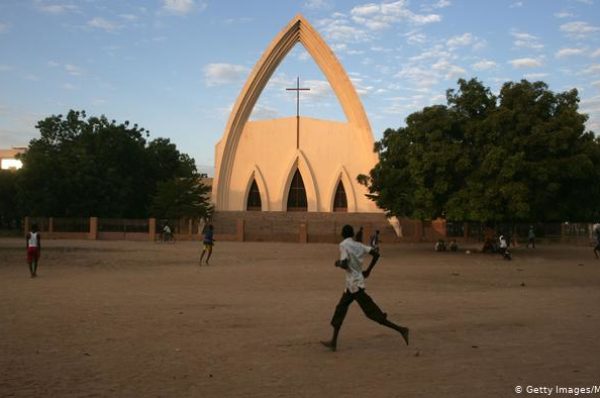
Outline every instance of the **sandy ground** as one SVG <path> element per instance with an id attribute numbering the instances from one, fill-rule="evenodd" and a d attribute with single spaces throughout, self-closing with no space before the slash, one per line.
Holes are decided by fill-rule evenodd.
<path id="1" fill-rule="evenodd" d="M 516 248 L 512 263 L 493 255 L 433 252 L 430 245 L 383 245 L 381 261 L 367 282 L 367 290 L 392 320 L 411 328 L 411 340 L 408 348 L 397 333 L 365 318 L 357 304 L 352 306 L 340 335 L 338 352 L 329 352 L 318 342 L 331 336 L 330 318 L 344 286 L 343 272 L 331 265 L 338 255 L 336 244 L 217 243 L 211 266 L 198 267 L 199 243 L 46 241 L 37 279 L 29 278 L 21 240 L 0 239 L 0 397 L 447 397 L 516 397 L 515 387 L 583 387 L 600 385 L 600 265 L 589 247 L 540 247 L 534 250 Z"/>

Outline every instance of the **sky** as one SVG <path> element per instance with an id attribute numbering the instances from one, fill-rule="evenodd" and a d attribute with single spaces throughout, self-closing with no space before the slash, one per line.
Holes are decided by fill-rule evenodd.
<path id="1" fill-rule="evenodd" d="M 377 141 L 385 129 L 403 127 L 407 116 L 432 104 L 445 104 L 446 89 L 456 89 L 458 78 L 476 78 L 497 94 L 505 81 L 545 81 L 554 93 L 577 88 L 580 96 L 580 111 L 589 115 L 586 128 L 600 134 L 600 0 L 396 0 L 377 2 L 345 0 L 0 0 L 0 149 L 26 145 L 39 134 L 34 125 L 49 115 L 66 114 L 70 109 L 85 110 L 88 116 L 104 115 L 119 122 L 129 121 L 150 130 L 150 139 L 165 137 L 174 142 L 179 150 L 193 157 L 200 171 L 214 174 L 214 146 L 222 137 L 230 111 L 254 65 L 277 34 L 300 12 L 318 31 L 340 60 L 361 98 Z M 301 86 L 311 89 L 301 93 L 300 115 L 331 120 L 346 120 L 341 108 L 324 75 L 301 44 L 297 44 L 278 67 L 254 108 L 251 120 L 296 116 L 296 94 L 284 89 L 294 87 L 299 76 Z"/>

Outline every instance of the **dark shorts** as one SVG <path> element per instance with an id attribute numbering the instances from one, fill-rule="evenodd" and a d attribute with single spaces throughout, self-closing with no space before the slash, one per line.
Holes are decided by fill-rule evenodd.
<path id="1" fill-rule="evenodd" d="M 34 261 L 38 262 L 40 254 L 39 248 L 35 247 L 29 247 L 27 250 L 27 262 L 30 263 Z"/>
<path id="2" fill-rule="evenodd" d="M 594 250 L 596 250 L 600 251 L 600 242 L 597 242 L 594 248 Z"/>

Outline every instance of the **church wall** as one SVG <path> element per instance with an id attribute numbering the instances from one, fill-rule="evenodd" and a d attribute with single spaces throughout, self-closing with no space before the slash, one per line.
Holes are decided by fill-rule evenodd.
<path id="1" fill-rule="evenodd" d="M 332 211 L 333 196 L 340 174 L 344 173 L 344 185 L 348 198 L 348 212 L 382 212 L 373 203 L 364 196 L 368 191 L 356 181 L 356 176 L 361 173 L 367 174 L 376 163 L 377 159 L 372 150 L 373 142 L 363 142 L 366 135 L 356 127 L 345 123 L 306 118 L 300 118 L 300 152 L 296 148 L 296 117 L 280 119 L 248 122 L 245 126 L 239 141 L 233 164 L 228 203 L 225 210 L 241 211 L 245 209 L 248 191 L 254 175 L 257 180 L 263 204 L 263 211 L 285 211 L 290 178 L 298 166 L 306 188 L 309 211 L 324 212 Z"/>

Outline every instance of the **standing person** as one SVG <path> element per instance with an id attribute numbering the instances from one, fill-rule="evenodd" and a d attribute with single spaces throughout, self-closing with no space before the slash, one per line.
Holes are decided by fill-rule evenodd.
<path id="1" fill-rule="evenodd" d="M 374 234 L 370 237 L 370 243 L 369 243 L 371 247 L 379 252 L 380 236 L 380 231 L 378 230 L 376 230 Z"/>
<path id="2" fill-rule="evenodd" d="M 355 236 L 355 241 L 362 243 L 363 241 L 363 227 L 361 226 Z"/>
<path id="3" fill-rule="evenodd" d="M 31 231 L 27 233 L 26 238 L 27 261 L 30 269 L 31 278 L 37 277 L 37 269 L 41 252 L 41 237 L 38 228 L 37 224 L 33 223 L 31 227 Z"/>
<path id="4" fill-rule="evenodd" d="M 203 250 L 201 254 L 200 261 L 201 266 L 203 258 L 206 252 L 207 253 L 206 264 L 209 265 L 209 260 L 211 256 L 214 243 L 214 228 L 212 224 L 209 224 L 206 229 L 203 240 Z"/>
<path id="5" fill-rule="evenodd" d="M 163 228 L 163 242 L 172 241 L 174 241 L 172 231 L 168 223 L 165 223 L 164 227 Z"/>
<path id="6" fill-rule="evenodd" d="M 508 244 L 506 239 L 502 233 L 499 237 L 499 252 L 503 257 L 503 258 L 507 260 L 511 260 L 511 255 L 508 249 Z"/>
<path id="7" fill-rule="evenodd" d="M 533 225 L 530 225 L 528 233 L 528 242 L 527 247 L 528 249 L 531 244 L 532 248 L 535 248 L 535 238 L 536 238 Z"/>
<path id="8" fill-rule="evenodd" d="M 594 248 L 594 253 L 597 259 L 599 258 L 599 254 L 598 253 L 600 250 L 600 224 L 595 224 L 593 227 L 593 233 L 595 236 L 596 240 L 596 244 Z"/>
<path id="9" fill-rule="evenodd" d="M 362 244 L 353 240 L 354 232 L 352 226 L 346 224 L 342 230 L 342 237 L 345 239 L 339 244 L 340 252 L 340 259 L 335 262 L 335 266 L 344 269 L 346 273 L 346 288 L 340 300 L 335 309 L 331 322 L 333 329 L 333 335 L 331 340 L 327 341 L 320 341 L 323 345 L 336 352 L 337 347 L 337 341 L 339 332 L 350 305 L 356 300 L 367 317 L 372 320 L 397 331 L 401 334 L 407 345 L 409 341 L 409 329 L 405 327 L 397 325 L 387 320 L 387 314 L 383 312 L 365 291 L 365 278 L 368 278 L 379 258 L 379 253 L 371 247 Z M 366 254 L 370 254 L 372 257 L 371 263 L 366 271 L 362 271 L 362 263 L 363 259 Z"/>

